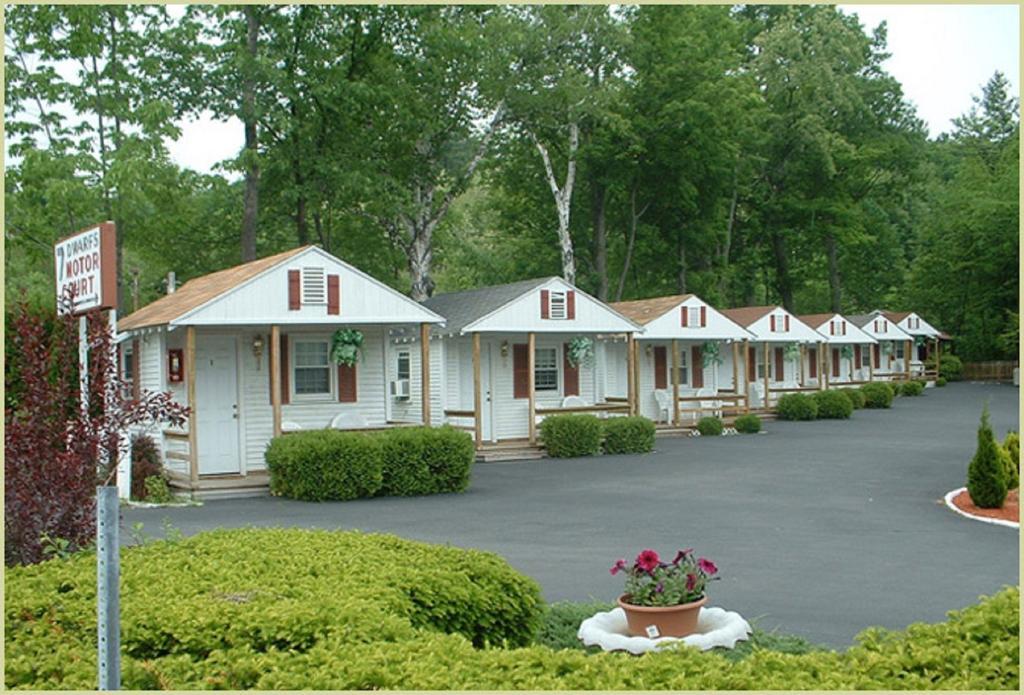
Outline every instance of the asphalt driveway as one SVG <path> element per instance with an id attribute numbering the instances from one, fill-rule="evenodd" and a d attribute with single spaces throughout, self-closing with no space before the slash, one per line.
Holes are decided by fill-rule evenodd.
<path id="1" fill-rule="evenodd" d="M 850 421 L 770 422 L 764 435 L 659 440 L 654 454 L 477 465 L 466 494 L 417 498 L 390 498 L 319 504 L 267 498 L 215 501 L 196 508 L 126 510 L 124 528 L 141 521 L 149 535 L 159 535 L 164 518 L 187 535 L 217 527 L 274 526 L 383 531 L 413 539 L 495 551 L 542 585 L 546 600 L 614 600 L 622 584 L 607 571 L 613 562 L 649 546 L 670 557 L 679 548 L 692 547 L 718 564 L 723 579 L 710 586 L 711 603 L 736 611 L 761 625 L 837 647 L 849 646 L 857 632 L 874 624 L 896 629 L 917 621 L 941 621 L 948 610 L 972 604 L 979 596 L 1019 582 L 1019 543 L 1017 530 L 966 520 L 941 504 L 942 494 L 964 484 L 982 405 L 988 400 L 996 436 L 1018 427 L 1018 389 L 1012 386 L 959 383 L 928 391 L 920 398 L 897 399 L 891 411 L 857 410 Z"/>

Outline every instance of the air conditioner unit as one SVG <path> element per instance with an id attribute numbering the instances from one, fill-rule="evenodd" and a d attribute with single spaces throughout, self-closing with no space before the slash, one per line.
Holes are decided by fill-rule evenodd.
<path id="1" fill-rule="evenodd" d="M 390 392 L 393 397 L 403 399 L 408 399 L 410 396 L 410 383 L 408 379 L 401 379 L 397 380 L 390 381 Z"/>

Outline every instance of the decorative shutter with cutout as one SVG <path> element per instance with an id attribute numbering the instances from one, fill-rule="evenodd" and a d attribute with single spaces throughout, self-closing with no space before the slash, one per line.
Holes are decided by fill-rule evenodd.
<path id="1" fill-rule="evenodd" d="M 785 361 L 783 348 L 777 346 L 774 350 L 775 371 L 774 378 L 775 381 L 785 381 Z"/>
<path id="2" fill-rule="evenodd" d="M 329 274 L 327 277 L 327 313 L 330 315 L 336 315 L 340 314 L 340 279 L 338 274 Z"/>
<path id="3" fill-rule="evenodd" d="M 773 313 L 770 317 L 770 328 L 771 332 L 776 332 L 776 317 Z"/>
<path id="4" fill-rule="evenodd" d="M 688 307 L 684 305 L 680 308 L 681 314 L 681 327 L 688 327 L 688 318 L 689 314 Z"/>
<path id="5" fill-rule="evenodd" d="M 540 315 L 542 319 L 548 319 L 550 315 L 550 291 L 545 289 L 540 291 L 540 300 L 541 304 L 540 309 Z"/>
<path id="6" fill-rule="evenodd" d="M 748 350 L 746 354 L 749 359 L 747 364 L 748 370 L 748 382 L 755 382 L 757 379 L 756 375 L 757 357 L 757 350 Z"/>
<path id="7" fill-rule="evenodd" d="M 835 322 L 830 320 L 829 325 L 829 331 L 830 335 L 834 336 L 835 334 Z"/>
<path id="8" fill-rule="evenodd" d="M 288 302 L 289 310 L 297 310 L 301 309 L 301 272 L 298 270 L 288 270 Z"/>
<path id="9" fill-rule="evenodd" d="M 832 348 L 832 377 L 840 377 L 840 356 L 838 348 Z"/>
<path id="10" fill-rule="evenodd" d="M 571 365 L 569 361 L 569 343 L 563 345 L 563 396 L 579 396 L 579 368 Z"/>
<path id="11" fill-rule="evenodd" d="M 570 290 L 566 292 L 566 317 L 569 321 L 575 319 L 575 290 Z"/>
<path id="12" fill-rule="evenodd" d="M 862 357 L 861 346 L 859 344 L 854 346 L 854 369 L 861 369 Z"/>
<path id="13" fill-rule="evenodd" d="M 784 331 L 789 333 L 790 329 L 790 317 L 788 314 L 784 316 Z"/>
<path id="14" fill-rule="evenodd" d="M 706 327 L 706 306 L 701 305 L 700 310 L 700 327 Z"/>
<path id="15" fill-rule="evenodd" d="M 518 399 L 523 398 L 528 398 L 529 383 L 528 364 L 528 344 L 513 344 L 513 382 L 514 398 Z"/>
<path id="16" fill-rule="evenodd" d="M 817 352 L 816 348 L 809 348 L 807 352 L 809 365 L 809 378 L 813 379 L 817 378 L 818 363 L 817 356 Z"/>
<path id="17" fill-rule="evenodd" d="M 879 370 L 880 366 L 880 345 L 878 344 L 873 345 L 874 368 Z"/>

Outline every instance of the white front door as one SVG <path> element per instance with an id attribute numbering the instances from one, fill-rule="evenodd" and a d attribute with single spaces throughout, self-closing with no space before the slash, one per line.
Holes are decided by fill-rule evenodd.
<path id="1" fill-rule="evenodd" d="M 481 341 L 481 386 L 481 436 L 483 441 L 494 441 L 492 418 L 493 409 L 492 346 L 490 342 Z"/>
<path id="2" fill-rule="evenodd" d="M 231 336 L 202 336 L 197 340 L 196 363 L 196 387 L 195 392 L 199 470 L 200 475 L 240 473 L 236 339 Z"/>

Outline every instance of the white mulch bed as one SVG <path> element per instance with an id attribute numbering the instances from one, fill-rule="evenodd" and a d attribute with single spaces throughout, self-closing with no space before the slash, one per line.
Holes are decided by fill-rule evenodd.
<path id="1" fill-rule="evenodd" d="M 610 611 L 600 612 L 582 622 L 577 635 L 585 646 L 599 646 L 605 651 L 625 651 L 635 655 L 666 649 L 680 643 L 706 650 L 718 647 L 733 649 L 737 641 L 746 640 L 752 631 L 750 624 L 737 613 L 714 607 L 702 607 L 698 620 L 698 632 L 682 638 L 662 637 L 653 639 L 628 635 L 626 615 L 620 606 Z"/>

